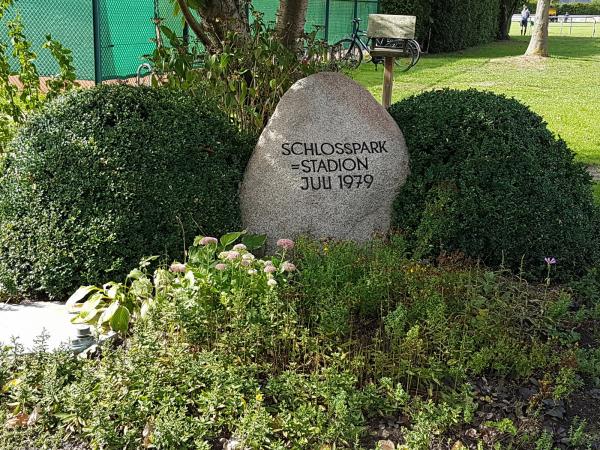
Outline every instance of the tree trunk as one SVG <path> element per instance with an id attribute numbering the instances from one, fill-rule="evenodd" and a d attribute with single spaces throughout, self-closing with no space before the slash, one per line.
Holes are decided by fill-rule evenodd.
<path id="1" fill-rule="evenodd" d="M 538 0 L 537 4 L 534 28 L 533 28 L 530 42 L 525 55 L 528 56 L 540 56 L 545 57 L 549 56 L 548 49 L 548 39 L 549 17 L 550 0 Z"/>
<path id="2" fill-rule="evenodd" d="M 308 6 L 308 0 L 281 0 L 277 14 L 277 23 L 276 30 L 279 37 L 287 48 L 291 50 L 296 50 L 298 45 L 298 40 L 303 36 L 306 19 L 306 14 Z"/>
<path id="3" fill-rule="evenodd" d="M 499 22 L 499 26 L 497 36 L 497 40 L 506 40 L 510 39 L 510 30 L 512 17 L 515 10 L 520 0 L 500 0 Z"/>
<path id="4" fill-rule="evenodd" d="M 241 40 L 249 36 L 249 25 L 247 11 L 247 0 L 207 0 L 200 2 L 193 2 L 197 5 L 196 10 L 203 21 L 198 21 L 193 15 L 187 0 L 176 0 L 182 13 L 188 24 L 198 38 L 204 45 L 208 51 L 214 51 L 219 50 L 228 32 L 236 32 Z"/>

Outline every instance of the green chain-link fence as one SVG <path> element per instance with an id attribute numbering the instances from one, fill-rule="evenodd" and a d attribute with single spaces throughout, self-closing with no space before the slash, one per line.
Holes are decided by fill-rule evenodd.
<path id="1" fill-rule="evenodd" d="M 25 32 L 38 56 L 37 65 L 41 76 L 52 76 L 58 72 L 57 66 L 41 46 L 48 34 L 72 50 L 78 79 L 101 81 L 128 78 L 134 76 L 145 55 L 151 54 L 155 47 L 155 19 L 161 19 L 161 23 L 167 26 L 179 35 L 183 34 L 184 24 L 181 18 L 174 16 L 172 3 L 168 0 L 44 0 L 16 0 L 11 12 L 0 22 L 0 36 L 6 36 L 6 23 L 17 14 L 21 16 L 25 26 Z M 351 22 L 354 17 L 367 18 L 368 14 L 378 12 L 379 0 L 309 0 L 306 28 L 309 32 L 318 27 L 318 37 L 333 42 L 351 34 Z M 253 0 L 253 5 L 256 10 L 263 12 L 266 22 L 274 21 L 280 0 Z"/>

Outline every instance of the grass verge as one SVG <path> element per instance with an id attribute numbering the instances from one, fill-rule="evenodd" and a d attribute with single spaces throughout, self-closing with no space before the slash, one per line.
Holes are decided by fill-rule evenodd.
<path id="1" fill-rule="evenodd" d="M 600 90 L 600 37 L 591 38 L 591 29 L 577 28 L 573 35 L 566 35 L 566 28 L 560 36 L 559 23 L 551 26 L 550 49 L 551 57 L 546 59 L 527 59 L 521 58 L 526 49 L 529 37 L 515 36 L 508 42 L 496 42 L 454 53 L 424 56 L 417 66 L 407 72 L 395 74 L 393 102 L 427 90 L 447 87 L 459 89 L 476 88 L 514 97 L 529 106 L 547 121 L 551 130 L 561 136 L 584 163 L 600 165 L 600 112 L 594 100 Z M 381 98 L 382 90 L 383 70 L 375 71 L 373 64 L 363 64 L 353 77 L 373 93 L 376 98 Z"/>

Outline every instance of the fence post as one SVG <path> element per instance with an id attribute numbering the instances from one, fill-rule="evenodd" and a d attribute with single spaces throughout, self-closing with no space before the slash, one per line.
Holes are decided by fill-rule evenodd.
<path id="1" fill-rule="evenodd" d="M 353 14 L 354 18 L 357 18 L 358 16 L 358 0 L 354 0 L 354 9 Z"/>
<path id="2" fill-rule="evenodd" d="M 325 0 L 325 13 L 324 34 L 324 38 L 325 42 L 328 42 L 329 34 L 329 25 L 330 5 L 330 0 Z"/>
<path id="3" fill-rule="evenodd" d="M 101 52 L 100 31 L 100 15 L 99 0 L 92 0 L 93 32 L 94 54 L 94 80 L 96 85 L 101 84 L 102 82 Z"/>

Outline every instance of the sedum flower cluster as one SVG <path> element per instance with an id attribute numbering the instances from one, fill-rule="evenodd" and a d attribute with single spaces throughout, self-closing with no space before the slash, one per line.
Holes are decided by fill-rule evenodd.
<path id="1" fill-rule="evenodd" d="M 287 253 L 294 248 L 294 241 L 289 239 L 281 239 L 277 241 L 278 252 L 274 256 L 263 259 L 256 257 L 244 243 L 238 243 L 234 245 L 223 245 L 221 241 L 214 237 L 202 237 L 196 241 L 196 245 L 190 249 L 189 256 L 187 264 L 175 262 L 171 265 L 169 270 L 175 274 L 181 274 L 185 278 L 206 278 L 217 283 L 222 282 L 227 285 L 246 286 L 253 284 L 258 287 L 262 286 L 271 289 L 281 283 L 286 283 L 291 275 L 297 271 L 296 265 L 285 259 Z"/>

